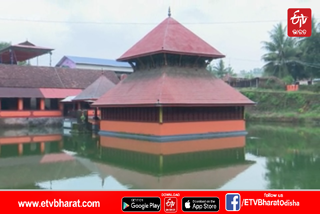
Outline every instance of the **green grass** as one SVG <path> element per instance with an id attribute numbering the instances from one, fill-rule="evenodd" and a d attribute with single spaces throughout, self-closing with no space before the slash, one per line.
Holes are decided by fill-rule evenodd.
<path id="1" fill-rule="evenodd" d="M 320 120 L 320 93 L 318 93 L 307 91 L 302 91 L 290 92 L 274 90 L 264 89 L 242 89 L 239 91 L 253 101 L 258 104 L 254 107 L 250 107 L 246 108 L 245 118 L 248 120 L 271 121 L 275 121 L 277 120 L 287 122 L 291 121 L 304 122 L 308 122 L 316 120 Z"/>

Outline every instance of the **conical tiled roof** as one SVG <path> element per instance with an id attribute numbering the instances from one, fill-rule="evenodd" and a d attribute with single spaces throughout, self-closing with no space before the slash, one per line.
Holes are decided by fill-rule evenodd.
<path id="1" fill-rule="evenodd" d="M 145 69 L 140 69 L 121 81 L 113 88 L 106 93 L 91 105 L 99 107 L 106 106 L 114 107 L 129 106 L 156 106 L 160 105 L 167 106 L 202 106 L 245 105 L 253 105 L 253 102 L 238 91 L 220 79 L 215 78 L 205 67 L 167 66 L 157 66 L 157 67 Z M 172 18 L 168 17 L 141 40 L 124 54 L 119 59 L 123 61 L 136 58 L 140 56 L 153 54 L 158 52 L 184 54 L 196 56 L 205 56 L 209 58 L 221 58 L 223 55 Z"/>
<path id="2" fill-rule="evenodd" d="M 138 42 L 130 49 L 121 56 L 118 60 L 121 61 L 126 61 L 135 58 L 158 53 L 171 53 L 175 54 L 188 55 L 201 56 L 213 58 L 222 58 L 225 56 L 222 54 L 188 29 L 171 17 L 168 17 Z"/>
<path id="3" fill-rule="evenodd" d="M 102 96 L 104 94 L 109 90 L 115 86 L 116 85 L 103 75 L 100 76 L 100 77 L 85 89 L 78 95 L 73 99 L 74 101 L 78 100 L 95 100 Z"/>

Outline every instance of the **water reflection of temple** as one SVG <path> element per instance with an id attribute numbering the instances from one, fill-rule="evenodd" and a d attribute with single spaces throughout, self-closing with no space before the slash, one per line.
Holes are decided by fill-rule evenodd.
<path id="1" fill-rule="evenodd" d="M 121 184 L 140 189 L 153 189 L 157 188 L 162 189 L 185 189 L 208 188 L 213 189 L 218 188 L 248 168 L 253 163 L 245 160 L 245 153 L 244 149 L 245 143 L 245 138 L 241 137 L 210 139 L 162 143 L 151 143 L 147 141 L 142 141 L 109 137 L 100 137 L 100 146 L 99 153 L 96 157 L 92 157 L 93 164 L 99 169 L 100 177 L 111 175 L 118 180 Z"/>
<path id="2" fill-rule="evenodd" d="M 0 188 L 31 189 L 37 188 L 52 189 L 142 189 L 193 189 L 206 188 L 213 189 L 218 188 L 248 168 L 252 163 L 245 160 L 244 155 L 245 137 L 239 137 L 160 143 L 110 137 L 102 137 L 85 135 L 75 136 L 63 136 L 59 130 L 55 131 L 51 130 L 47 133 L 31 132 L 18 131 L 1 133 L 0 144 L 2 151 L 0 157 Z"/>
<path id="3" fill-rule="evenodd" d="M 46 154 L 50 153 L 59 152 L 63 148 L 63 144 L 61 132 L 59 129 L 49 129 L 46 134 L 43 129 L 41 131 L 37 130 L 32 131 L 21 129 L 17 130 L 6 130 L 1 133 L 0 142 L 0 157 L 9 157 L 21 155 L 38 155 L 46 153 Z"/>
<path id="4" fill-rule="evenodd" d="M 21 129 L 17 130 L 11 130 L 0 132 L 0 189 L 6 189 L 10 188 L 19 189 L 32 189 L 37 188 L 34 183 L 41 181 L 49 181 L 88 175 L 88 174 L 92 173 L 87 169 L 72 156 L 61 152 L 63 148 L 63 138 L 59 129 L 50 129 L 45 134 L 45 129 L 37 130 L 26 130 Z"/>

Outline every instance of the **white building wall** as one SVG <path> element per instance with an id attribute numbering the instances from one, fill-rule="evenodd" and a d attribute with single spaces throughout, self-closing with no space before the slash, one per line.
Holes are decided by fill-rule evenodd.
<path id="1" fill-rule="evenodd" d="M 130 73 L 134 71 L 133 70 L 130 66 L 130 68 L 126 67 L 115 67 L 109 66 L 93 65 L 88 65 L 80 64 L 76 64 L 76 68 L 82 69 L 86 69 L 101 70 L 111 70 L 117 72 L 117 71 L 120 72 L 126 72 Z"/>

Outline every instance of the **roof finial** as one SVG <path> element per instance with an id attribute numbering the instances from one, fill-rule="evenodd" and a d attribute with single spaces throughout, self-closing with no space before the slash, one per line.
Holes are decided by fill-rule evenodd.
<path id="1" fill-rule="evenodd" d="M 169 6 L 168 13 L 168 17 L 171 17 L 171 10 Z"/>

